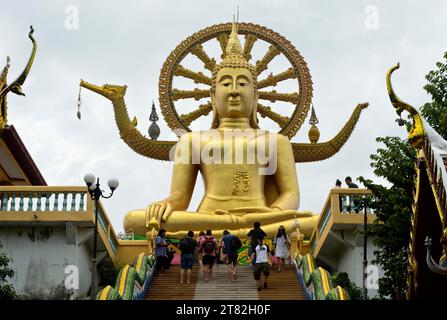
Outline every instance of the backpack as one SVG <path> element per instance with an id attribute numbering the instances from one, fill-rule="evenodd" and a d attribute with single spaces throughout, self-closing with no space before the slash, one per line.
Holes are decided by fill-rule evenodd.
<path id="1" fill-rule="evenodd" d="M 189 238 L 185 238 L 187 237 L 183 238 L 182 238 L 179 243 L 179 247 L 180 251 L 185 251 L 189 249 L 189 245 L 190 241 Z"/>
<path id="2" fill-rule="evenodd" d="M 215 250 L 216 245 L 213 240 L 215 239 L 211 238 L 206 238 L 203 245 L 204 253 L 207 254 L 213 254 Z"/>
<path id="3" fill-rule="evenodd" d="M 236 251 L 242 247 L 242 243 L 240 239 L 238 237 L 235 236 L 231 239 L 230 244 L 230 248 L 233 250 L 231 251 Z"/>

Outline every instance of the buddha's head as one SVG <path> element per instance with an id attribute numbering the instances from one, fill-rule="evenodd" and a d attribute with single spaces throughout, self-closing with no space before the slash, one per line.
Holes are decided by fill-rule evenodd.
<path id="1" fill-rule="evenodd" d="M 251 128 L 259 128 L 257 122 L 257 102 L 258 98 L 257 85 L 257 75 L 255 67 L 248 63 L 247 59 L 244 57 L 237 33 L 237 25 L 233 21 L 232 31 L 226 49 L 226 54 L 222 62 L 215 67 L 212 74 L 212 79 L 211 98 L 213 109 L 213 115 L 212 128 L 218 128 L 220 123 L 220 119 L 227 118 L 247 118 Z"/>

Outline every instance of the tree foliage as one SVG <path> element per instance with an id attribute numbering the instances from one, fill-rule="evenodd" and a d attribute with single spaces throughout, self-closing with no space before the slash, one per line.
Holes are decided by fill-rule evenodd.
<path id="1" fill-rule="evenodd" d="M 114 286 L 117 277 L 119 272 L 119 269 L 118 269 L 110 258 L 105 258 L 100 264 L 99 262 L 98 268 L 101 280 L 99 284 L 100 286 L 105 287 L 108 285 Z"/>
<path id="2" fill-rule="evenodd" d="M 432 102 L 426 103 L 420 109 L 422 115 L 430 125 L 434 129 L 445 139 L 447 139 L 447 51 L 444 55 L 445 62 L 437 62 L 436 65 L 437 69 L 430 71 L 426 76 L 426 80 L 429 82 L 423 87 L 432 98 Z"/>
<path id="3" fill-rule="evenodd" d="M 334 286 L 340 286 L 346 290 L 348 292 L 350 300 L 362 300 L 363 298 L 362 291 L 355 283 L 350 280 L 347 273 L 343 272 L 339 273 L 339 274 L 332 276 L 332 281 Z"/>
<path id="4" fill-rule="evenodd" d="M 376 154 L 371 155 L 372 165 L 374 174 L 387 180 L 392 186 L 386 187 L 375 183 L 371 180 L 360 177 L 359 179 L 366 187 L 372 191 L 376 200 L 370 205 L 376 211 L 376 220 L 370 231 L 370 235 L 375 237 L 374 243 L 379 249 L 374 252 L 376 260 L 372 262 L 380 264 L 385 274 L 379 281 L 379 296 L 383 298 L 388 297 L 399 299 L 403 297 L 406 287 L 406 281 L 409 239 L 410 235 L 410 223 L 413 188 L 414 184 L 416 152 L 407 141 L 396 137 L 378 137 L 377 141 L 385 145 L 385 148 L 379 148 Z"/>
<path id="5" fill-rule="evenodd" d="M 18 297 L 12 285 L 7 282 L 8 278 L 14 278 L 14 270 L 10 268 L 9 263 L 10 265 L 11 259 L 5 254 L 0 252 L 0 300 L 8 300 L 17 299 Z M 0 243 L 0 249 L 2 246 Z"/>
<path id="6" fill-rule="evenodd" d="M 371 155 L 372 164 L 374 174 L 385 179 L 390 183 L 392 187 L 386 187 L 361 177 L 359 179 L 364 185 L 372 191 L 376 200 L 371 205 L 376 211 L 377 218 L 374 225 L 371 229 L 371 233 L 376 237 L 375 244 L 380 249 L 374 252 L 376 259 L 374 263 L 380 264 L 385 274 L 379 281 L 379 297 L 391 297 L 397 299 L 402 298 L 406 288 L 406 281 L 408 254 L 408 246 L 410 234 L 410 223 L 413 188 L 414 184 L 416 153 L 406 140 L 402 140 L 396 137 L 385 137 L 376 139 L 387 147 L 378 149 L 376 154 Z M 426 76 L 427 83 L 424 88 L 433 100 L 425 104 L 420 109 L 423 117 L 443 138 L 447 140 L 447 51 L 444 55 L 445 62 L 436 62 L 436 69 L 429 72 Z"/>

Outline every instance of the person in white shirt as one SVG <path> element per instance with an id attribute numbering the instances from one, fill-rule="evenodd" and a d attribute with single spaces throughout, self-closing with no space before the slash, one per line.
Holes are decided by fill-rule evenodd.
<path id="1" fill-rule="evenodd" d="M 255 279 L 257 282 L 257 289 L 258 291 L 262 290 L 261 281 L 261 272 L 264 276 L 264 282 L 263 286 L 266 290 L 267 286 L 267 280 L 270 273 L 270 267 L 271 255 L 269 247 L 263 243 L 263 238 L 261 235 L 258 239 L 258 244 L 255 249 L 255 252 L 252 253 L 251 260 L 255 259 L 254 270 L 253 274 Z"/>

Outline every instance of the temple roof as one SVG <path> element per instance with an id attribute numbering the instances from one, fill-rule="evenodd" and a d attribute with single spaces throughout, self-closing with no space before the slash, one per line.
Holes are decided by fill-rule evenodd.
<path id="1" fill-rule="evenodd" d="M 6 183 L 13 185 L 25 185 L 46 186 L 47 184 L 20 137 L 15 129 L 13 125 L 6 125 L 0 137 L 0 170 L 3 170 L 2 175 L 6 177 Z"/>

